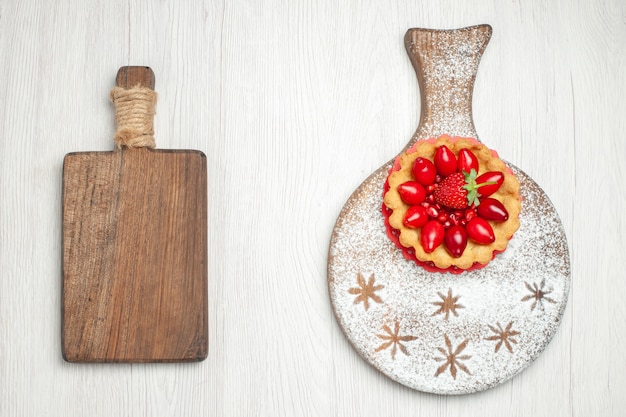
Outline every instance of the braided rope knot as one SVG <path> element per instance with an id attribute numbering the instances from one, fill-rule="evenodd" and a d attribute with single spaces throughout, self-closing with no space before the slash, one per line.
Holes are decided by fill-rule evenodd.
<path id="1" fill-rule="evenodd" d="M 154 129 L 153 123 L 157 98 L 157 93 L 151 89 L 146 87 L 137 86 L 129 89 L 120 87 L 116 87 L 111 90 L 110 98 L 115 107 L 115 118 L 117 129 L 114 138 L 114 140 L 118 148 L 125 146 L 130 148 L 141 147 L 155 148 Z"/>

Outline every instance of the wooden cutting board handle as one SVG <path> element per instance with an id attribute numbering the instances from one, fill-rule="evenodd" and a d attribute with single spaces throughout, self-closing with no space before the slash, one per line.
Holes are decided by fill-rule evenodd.
<path id="1" fill-rule="evenodd" d="M 118 71 L 116 78 L 116 86 L 128 89 L 137 86 L 147 87 L 153 90 L 155 89 L 155 75 L 153 71 L 150 67 L 142 66 L 123 66 Z"/>
<path id="2" fill-rule="evenodd" d="M 115 136 L 115 143 L 119 149 L 129 148 L 148 149 L 156 147 L 154 136 L 154 118 L 157 95 L 154 91 L 155 85 L 155 75 L 150 67 L 142 66 L 124 66 L 119 69 L 116 78 L 116 88 L 111 91 L 111 100 L 114 104 L 116 109 L 115 116 L 117 130 Z"/>
<path id="3" fill-rule="evenodd" d="M 421 114 L 418 128 L 408 147 L 416 141 L 447 134 L 453 136 L 471 137 L 478 139 L 472 116 L 472 97 L 474 84 L 480 59 L 491 37 L 492 29 L 490 25 L 479 25 L 461 29 L 449 30 L 438 30 L 414 28 L 408 30 L 405 36 L 405 46 L 416 73 L 421 94 Z"/>

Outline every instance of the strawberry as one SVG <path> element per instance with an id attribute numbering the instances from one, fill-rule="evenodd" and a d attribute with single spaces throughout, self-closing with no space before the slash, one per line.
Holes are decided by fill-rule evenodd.
<path id="1" fill-rule="evenodd" d="M 460 173 L 453 173 L 441 181 L 436 189 L 435 188 L 434 195 L 435 201 L 439 204 L 454 209 L 462 209 L 468 207 L 468 191 L 463 188 L 466 184 L 465 176 Z"/>
<path id="2" fill-rule="evenodd" d="M 494 184 L 493 182 L 484 182 L 480 184 L 476 183 L 477 172 L 472 168 L 469 173 L 453 173 L 441 181 L 438 185 L 433 194 L 436 202 L 451 209 L 464 209 L 473 206 L 478 206 L 480 203 L 478 197 L 480 197 L 479 188 L 485 186 L 490 186 Z"/>

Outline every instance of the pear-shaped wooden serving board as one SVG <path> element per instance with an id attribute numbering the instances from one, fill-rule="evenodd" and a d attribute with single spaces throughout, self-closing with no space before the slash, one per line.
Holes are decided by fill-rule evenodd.
<path id="1" fill-rule="evenodd" d="M 507 380 L 524 369 L 541 353 L 557 331 L 567 301 L 570 279 L 570 265 L 566 237 L 556 210 L 540 187 L 521 170 L 509 164 L 521 185 L 522 210 L 519 229 L 509 243 L 509 247 L 484 268 L 458 274 L 430 272 L 408 260 L 387 236 L 382 211 L 384 183 L 395 160 L 391 160 L 368 177 L 349 198 L 338 218 L 331 237 L 328 264 L 329 293 L 337 320 L 348 341 L 367 362 L 395 381 L 417 390 L 442 394 L 463 394 L 487 389 Z M 479 62 L 492 33 L 491 26 L 481 25 L 455 30 L 410 29 L 405 35 L 405 46 L 418 78 L 421 95 L 421 114 L 419 126 L 403 152 L 417 141 L 444 135 L 478 138 L 472 120 L 472 93 Z"/>
<path id="2" fill-rule="evenodd" d="M 63 356 L 69 362 L 170 362 L 203 360 L 207 355 L 208 334 L 207 321 L 207 186 L 206 156 L 201 152 L 189 150 L 158 150 L 122 147 L 110 152 L 79 152 L 66 155 L 63 170 Z M 118 73 L 117 86 L 127 89 L 138 86 L 154 88 L 154 73 L 148 67 L 122 67 Z"/>

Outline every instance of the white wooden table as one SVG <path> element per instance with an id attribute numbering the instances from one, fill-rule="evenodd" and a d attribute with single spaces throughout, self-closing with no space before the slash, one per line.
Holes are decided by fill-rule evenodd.
<path id="1" fill-rule="evenodd" d="M 256 1 L 71 1 L 0 0 L 0 416 L 318 416 L 486 416 L 622 416 L 626 411 L 626 266 L 625 175 L 626 137 L 626 4 L 622 0 L 498 1 Z M 452 28 L 491 23 L 495 32 L 480 65 L 474 95 L 475 123 L 481 139 L 540 183 L 556 206 L 568 236 L 572 265 L 570 299 L 559 331 L 544 353 L 523 373 L 492 390 L 465 396 L 448 397 L 419 393 L 389 380 L 364 362 L 345 339 L 333 315 L 326 285 L 327 248 L 335 220 L 346 199 L 364 178 L 399 151 L 417 128 L 419 109 L 417 81 L 403 46 L 403 35 L 409 27 Z M 78 365 L 64 362 L 61 355 L 61 180 L 63 155 L 71 151 L 113 149 L 113 111 L 107 96 L 121 65 L 150 65 L 156 73 L 159 98 L 155 127 L 158 148 L 200 149 L 207 154 L 209 170 L 209 358 L 200 364 Z"/>

